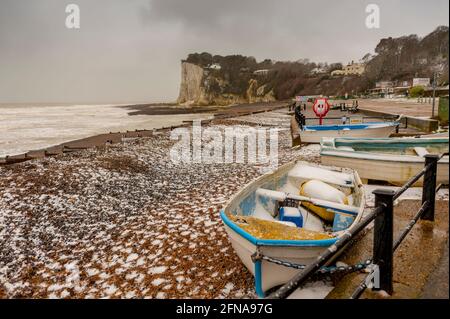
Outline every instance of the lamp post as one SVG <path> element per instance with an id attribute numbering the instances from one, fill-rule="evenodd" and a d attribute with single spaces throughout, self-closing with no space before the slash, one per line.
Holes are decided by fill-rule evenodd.
<path id="1" fill-rule="evenodd" d="M 436 87 L 436 78 L 437 74 L 438 73 L 434 72 L 433 77 L 433 86 L 432 84 L 433 89 L 432 104 L 432 117 L 430 118 L 434 118 L 435 110 L 435 103 Z"/>

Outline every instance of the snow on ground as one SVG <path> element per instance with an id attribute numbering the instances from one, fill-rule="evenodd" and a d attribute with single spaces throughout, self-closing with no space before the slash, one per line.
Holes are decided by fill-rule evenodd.
<path id="1" fill-rule="evenodd" d="M 255 297 L 252 277 L 233 251 L 219 217 L 219 212 L 229 198 L 247 183 L 261 175 L 260 166 L 248 164 L 175 164 L 170 161 L 169 150 L 173 143 L 167 133 L 104 148 L 33 161 L 10 167 L 0 167 L 0 297 L 67 298 L 250 298 Z M 290 131 L 279 130 L 279 166 L 296 158 L 314 162 L 320 161 L 318 144 L 291 149 Z M 212 125 L 222 129 L 232 125 L 254 125 L 274 123 L 275 127 L 286 128 L 289 118 L 281 112 L 254 114 L 261 122 L 251 117 L 252 121 L 239 119 L 215 120 Z M 328 282 L 317 282 L 293 294 L 292 298 L 323 298 L 332 287 Z M 370 203 L 371 184 L 366 192 Z"/>
<path id="2" fill-rule="evenodd" d="M 230 197 L 243 186 L 261 174 L 258 165 L 246 164 L 175 164 L 170 161 L 169 150 L 173 143 L 167 133 L 105 148 L 27 162 L 16 166 L 0 167 L 0 297 L 69 298 L 231 298 L 254 297 L 253 279 L 233 251 L 220 220 L 219 211 Z M 318 161 L 318 154 L 311 159 L 310 148 L 291 150 L 289 132 L 280 132 L 279 151 L 281 165 L 307 153 L 309 160 Z M 237 124 L 232 120 L 220 120 L 217 125 Z"/>
<path id="3" fill-rule="evenodd" d="M 238 121 L 256 124 L 257 125 L 262 125 L 275 126 L 283 128 L 290 128 L 290 120 L 291 116 L 287 114 L 285 109 L 281 110 L 277 110 L 270 112 L 259 113 L 250 115 L 242 116 L 235 119 Z"/>

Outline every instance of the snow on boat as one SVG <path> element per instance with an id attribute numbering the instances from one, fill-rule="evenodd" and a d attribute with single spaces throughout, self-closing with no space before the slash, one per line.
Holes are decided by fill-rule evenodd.
<path id="1" fill-rule="evenodd" d="M 255 289 L 259 297 L 263 297 L 266 291 L 289 281 L 299 270 L 262 260 L 251 259 L 253 254 L 257 253 L 280 260 L 303 265 L 313 262 L 323 251 L 336 242 L 346 230 L 355 226 L 361 219 L 365 204 L 363 188 L 360 178 L 354 170 L 346 169 L 333 169 L 298 161 L 284 165 L 274 172 L 260 177 L 246 186 L 232 198 L 221 213 L 221 217 L 233 248 L 243 263 L 255 277 Z"/>
<path id="2" fill-rule="evenodd" d="M 447 130 L 446 132 L 434 133 L 430 134 L 422 135 L 419 137 L 426 138 L 437 138 L 435 137 L 444 138 L 449 138 L 449 133 Z"/>
<path id="3" fill-rule="evenodd" d="M 365 137 L 380 138 L 389 137 L 396 129 L 399 125 L 399 122 L 370 122 L 372 123 L 354 124 L 341 124 L 304 126 L 299 130 L 300 138 L 302 143 L 320 143 L 322 137 L 359 137 L 363 138 Z"/>
<path id="4" fill-rule="evenodd" d="M 323 138 L 321 145 L 321 162 L 325 165 L 331 165 L 339 167 L 351 167 L 358 171 L 359 176 L 363 179 L 381 180 L 390 182 L 394 184 L 402 185 L 423 169 L 425 161 L 424 156 L 427 154 L 437 154 L 448 153 L 449 149 L 449 137 L 435 137 L 409 138 L 386 138 L 382 139 L 372 138 L 361 139 L 355 138 Z M 437 183 L 449 184 L 449 158 L 447 154 L 438 162 Z M 421 179 L 416 185 L 421 185 L 422 181 Z"/>

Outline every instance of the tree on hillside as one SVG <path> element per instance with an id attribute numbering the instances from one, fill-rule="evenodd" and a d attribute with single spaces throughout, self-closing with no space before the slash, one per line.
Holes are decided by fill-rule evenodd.
<path id="1" fill-rule="evenodd" d="M 208 65 L 212 64 L 213 60 L 212 54 L 205 52 L 202 53 L 197 53 L 189 54 L 187 60 L 186 58 L 186 62 L 198 65 L 204 67 L 208 66 Z"/>
<path id="2" fill-rule="evenodd" d="M 412 35 L 396 38 L 387 38 L 381 40 L 375 49 L 376 56 L 369 61 L 366 66 L 366 72 L 371 80 L 375 81 L 384 80 L 409 80 L 415 76 L 432 77 L 435 67 L 438 66 L 442 69 L 448 68 L 448 41 L 449 31 L 448 27 L 440 27 L 422 39 L 416 35 Z"/>
<path id="3" fill-rule="evenodd" d="M 423 86 L 415 86 L 410 89 L 410 97 L 414 98 L 421 97 L 424 95 L 424 90 Z"/>
<path id="4" fill-rule="evenodd" d="M 330 73 L 336 70 L 342 70 L 343 66 L 342 63 L 333 63 L 329 65 L 327 71 Z"/>

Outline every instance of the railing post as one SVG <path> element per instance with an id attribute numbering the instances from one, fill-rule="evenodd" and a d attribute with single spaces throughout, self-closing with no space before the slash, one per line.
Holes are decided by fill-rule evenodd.
<path id="1" fill-rule="evenodd" d="M 424 177 L 422 195 L 422 203 L 428 201 L 428 205 L 421 218 L 421 219 L 430 221 L 434 221 L 435 206 L 436 188 L 437 164 L 439 159 L 439 155 L 431 154 L 427 154 L 425 157 L 425 166 L 430 165 L 428 170 L 425 172 Z"/>
<path id="2" fill-rule="evenodd" d="M 394 190 L 378 189 L 373 192 L 375 196 L 375 207 L 382 206 L 384 211 L 376 217 L 374 230 L 373 257 L 373 263 L 379 266 L 380 276 L 380 286 L 373 289 L 374 290 L 383 290 L 392 296 L 393 288 L 393 214 Z"/>

